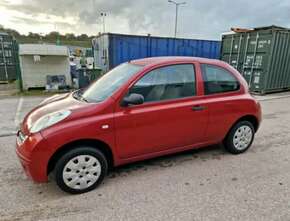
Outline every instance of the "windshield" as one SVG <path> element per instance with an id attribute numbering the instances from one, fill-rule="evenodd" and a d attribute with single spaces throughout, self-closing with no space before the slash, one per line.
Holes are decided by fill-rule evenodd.
<path id="1" fill-rule="evenodd" d="M 94 83 L 91 85 L 85 90 L 84 91 L 81 96 L 85 101 L 92 102 L 100 102 L 104 100 L 109 97 L 126 82 L 136 73 L 143 68 L 142 66 L 129 63 L 125 63 L 116 67 L 104 75 Z"/>

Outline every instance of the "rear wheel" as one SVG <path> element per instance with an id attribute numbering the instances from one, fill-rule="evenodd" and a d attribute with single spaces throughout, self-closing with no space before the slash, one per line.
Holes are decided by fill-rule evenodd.
<path id="1" fill-rule="evenodd" d="M 108 169 L 108 163 L 103 153 L 95 148 L 87 147 L 78 147 L 66 153 L 60 158 L 56 164 L 55 169 L 55 179 L 58 186 L 64 191 L 70 193 L 77 194 L 87 192 L 96 188 L 102 181 L 107 173 Z"/>
<path id="2" fill-rule="evenodd" d="M 234 126 L 232 128 L 226 138 L 224 142 L 226 150 L 230 152 L 230 153 L 237 154 L 245 152 L 252 144 L 252 143 L 254 139 L 255 131 L 252 123 L 248 121 L 240 121 Z"/>

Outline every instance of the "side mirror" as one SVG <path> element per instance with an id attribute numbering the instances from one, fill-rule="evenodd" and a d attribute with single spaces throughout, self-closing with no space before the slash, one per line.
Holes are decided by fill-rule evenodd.
<path id="1" fill-rule="evenodd" d="M 144 103 L 144 99 L 143 95 L 134 93 L 132 93 L 125 97 L 124 98 L 122 102 L 122 106 L 137 105 L 143 104 Z"/>

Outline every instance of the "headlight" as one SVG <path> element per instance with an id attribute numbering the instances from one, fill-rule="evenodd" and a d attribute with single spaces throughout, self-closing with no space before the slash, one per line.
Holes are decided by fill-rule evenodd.
<path id="1" fill-rule="evenodd" d="M 71 114 L 71 111 L 69 110 L 62 110 L 64 111 L 59 111 L 48 114 L 40 118 L 34 123 L 30 129 L 31 134 L 32 133 L 35 133 L 40 131 L 61 121 L 67 117 Z"/>

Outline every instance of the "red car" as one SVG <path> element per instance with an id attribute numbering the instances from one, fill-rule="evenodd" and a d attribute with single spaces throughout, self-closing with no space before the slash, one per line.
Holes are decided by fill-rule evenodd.
<path id="1" fill-rule="evenodd" d="M 188 57 L 157 57 L 131 61 L 120 65 L 110 71 L 86 89 L 73 92 L 69 94 L 56 95 L 43 101 L 26 116 L 17 135 L 17 147 L 16 151 L 27 175 L 37 182 L 44 182 L 48 180 L 48 174 L 53 172 L 57 185 L 63 190 L 70 193 L 81 193 L 89 191 L 97 187 L 101 182 L 111 167 L 159 156 L 220 143 L 231 153 L 238 154 L 247 150 L 251 145 L 261 120 L 261 106 L 249 93 L 247 84 L 240 74 L 227 63 L 217 60 Z"/>

